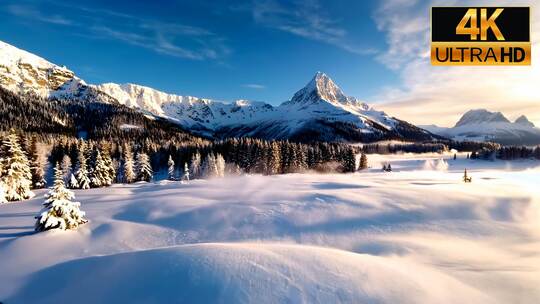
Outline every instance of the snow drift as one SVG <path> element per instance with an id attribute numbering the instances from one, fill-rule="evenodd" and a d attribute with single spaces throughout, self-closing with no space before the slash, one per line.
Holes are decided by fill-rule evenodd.
<path id="1" fill-rule="evenodd" d="M 215 244 L 190 245 L 75 260 L 53 266 L 38 273 L 29 284 L 6 302 L 11 303 L 61 303 L 68 299 L 77 299 L 78 303 L 305 303 L 488 303 L 492 300 L 478 291 L 448 276 L 412 263 L 404 263 L 395 258 L 385 258 L 326 248 L 294 245 L 245 243 L 241 244 Z"/>

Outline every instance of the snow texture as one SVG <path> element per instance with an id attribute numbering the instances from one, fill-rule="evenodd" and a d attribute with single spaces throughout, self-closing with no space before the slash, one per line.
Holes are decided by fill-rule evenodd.
<path id="1" fill-rule="evenodd" d="M 21 202 L 0 205 L 0 268 L 2 272 L 0 299 L 7 303 L 62 303 L 74 298 L 81 303 L 153 303 L 157 302 L 188 303 L 465 303 L 538 303 L 540 298 L 540 199 L 537 188 L 540 172 L 537 161 L 474 161 L 461 154 L 453 161 L 453 153 L 414 155 L 368 155 L 370 169 L 355 174 L 293 174 L 277 176 L 245 176 L 206 180 L 193 180 L 185 183 L 165 181 L 119 185 L 106 188 L 75 191 L 90 221 L 75 231 L 51 231 L 33 234 L 33 216 L 40 208 L 41 200 L 36 198 Z M 427 160 L 435 163 L 441 158 L 448 164 L 447 172 L 424 167 Z M 383 163 L 391 163 L 394 172 L 384 174 L 380 169 Z M 467 185 L 461 181 L 465 167 L 473 180 Z"/>

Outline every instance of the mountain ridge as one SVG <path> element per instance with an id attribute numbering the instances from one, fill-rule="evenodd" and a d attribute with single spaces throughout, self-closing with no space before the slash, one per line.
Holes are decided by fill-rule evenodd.
<path id="1" fill-rule="evenodd" d="M 197 134 L 216 138 L 249 136 L 267 139 L 292 139 L 302 141 L 340 141 L 359 142 L 387 139 L 397 139 L 419 141 L 436 139 L 437 136 L 415 126 L 376 110 L 354 97 L 348 96 L 324 73 L 318 71 L 313 78 L 289 100 L 276 107 L 266 103 L 243 100 L 227 103 L 209 99 L 165 93 L 146 86 L 131 84 L 106 83 L 97 85 L 88 84 L 65 67 L 58 66 L 42 58 L 2 42 L 0 46 L 0 57 L 4 58 L 0 63 L 0 85 L 17 93 L 31 92 L 44 97 L 79 102 L 99 102 L 123 105 L 150 115 L 167 119 Z"/>
<path id="2" fill-rule="evenodd" d="M 489 141 L 507 145 L 536 145 L 540 144 L 540 129 L 535 127 L 533 123 L 529 121 L 525 115 L 521 115 L 513 123 L 500 112 L 492 112 L 485 109 L 468 110 L 458 121 L 454 127 L 447 128 L 434 125 L 425 125 L 421 127 L 441 136 L 461 141 Z"/>

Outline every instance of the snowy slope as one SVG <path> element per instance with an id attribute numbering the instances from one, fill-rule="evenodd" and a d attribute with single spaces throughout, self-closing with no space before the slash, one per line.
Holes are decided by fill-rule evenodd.
<path id="1" fill-rule="evenodd" d="M 454 162 L 451 154 L 407 155 L 369 156 L 371 171 L 354 174 L 294 174 L 279 176 L 246 176 L 181 184 L 177 182 L 141 183 L 106 188 L 75 191 L 90 222 L 76 231 L 53 231 L 32 235 L 34 216 L 41 208 L 43 189 L 33 200 L 0 205 L 0 267 L 1 271 L 0 298 L 5 303 L 63 303 L 78 295 L 77 303 L 150 303 L 154 302 L 269 303 L 538 303 L 540 299 L 540 198 L 537 190 L 538 162 L 469 161 L 461 153 Z M 426 170 L 426 163 L 445 157 L 448 166 Z M 467 186 L 460 181 L 465 167 L 474 182 Z M 392 163 L 394 173 L 381 173 L 379 167 L 386 162 Z"/>
<path id="2" fill-rule="evenodd" d="M 428 126 L 422 126 L 422 128 L 439 135 L 457 140 L 476 141 L 489 141 L 511 145 L 536 145 L 540 144 L 540 129 L 535 127 L 524 115 L 520 116 L 516 121 L 512 123 L 500 112 L 490 112 L 484 109 L 472 110 L 464 114 L 454 127 L 450 128 L 439 127 L 434 125 Z"/>
<path id="3" fill-rule="evenodd" d="M 318 72 L 308 84 L 296 93 L 290 101 L 285 102 L 277 107 L 261 102 L 252 102 L 241 100 L 232 103 L 228 103 L 188 96 L 182 96 L 164 93 L 147 87 L 130 84 L 119 85 L 111 83 L 95 86 L 98 90 L 102 91 L 115 98 L 122 104 L 173 120 L 194 130 L 203 130 L 205 135 L 212 134 L 218 137 L 229 137 L 248 136 L 278 139 L 288 139 L 298 137 L 308 129 L 324 129 L 324 126 L 317 125 L 322 121 L 329 124 L 340 123 L 342 127 L 351 129 L 352 136 L 366 134 L 376 137 L 384 137 L 389 133 L 396 130 L 399 121 L 390 117 L 383 112 L 375 110 L 353 97 L 345 96 L 339 87 L 324 73 Z M 312 140 L 354 139 L 338 134 L 330 127 L 326 134 L 319 134 Z M 429 137 L 419 129 L 420 136 Z"/>
<path id="4" fill-rule="evenodd" d="M 426 131 L 389 116 L 385 113 L 374 109 L 353 97 L 346 96 L 338 86 L 325 74 L 321 72 L 317 72 L 311 81 L 294 95 L 292 99 L 275 108 L 275 112 L 255 123 L 238 126 L 233 125 L 217 131 L 224 137 L 235 135 L 269 138 L 322 141 L 339 141 L 360 142 L 387 139 L 429 140 L 433 138 L 432 134 Z"/>
<path id="5" fill-rule="evenodd" d="M 118 102 L 130 107 L 139 109 L 151 114 L 168 118 L 178 122 L 183 125 L 191 128 L 195 127 L 213 130 L 226 125 L 248 123 L 274 112 L 274 108 L 270 105 L 260 102 L 252 102 L 244 100 L 239 100 L 233 103 L 226 103 L 212 100 L 189 96 L 182 96 L 161 92 L 151 88 L 133 84 L 126 84 L 120 85 L 111 83 L 94 86 L 95 88 L 106 93 L 118 100 Z"/>
<path id="6" fill-rule="evenodd" d="M 75 78 L 74 73 L 66 68 L 55 65 L 49 62 L 44 59 L 0 41 L 0 84 L 5 87 L 13 91 L 20 93 L 31 92 L 46 96 L 58 89 L 66 82 Z"/>
<path id="7" fill-rule="evenodd" d="M 19 94 L 31 93 L 46 97 L 55 98 L 68 98 L 80 101 L 94 101 L 111 103 L 115 103 L 114 99 L 88 85 L 71 71 L 65 67 L 53 64 L 42 58 L 30 53 L 0 41 L 0 85 L 9 90 Z"/>

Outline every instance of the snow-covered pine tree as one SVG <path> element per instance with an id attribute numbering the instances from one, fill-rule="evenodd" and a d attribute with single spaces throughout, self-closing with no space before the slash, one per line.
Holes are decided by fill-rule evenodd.
<path id="1" fill-rule="evenodd" d="M 32 136 L 29 148 L 29 153 L 30 169 L 32 177 L 32 188 L 39 189 L 43 188 L 46 184 L 44 168 L 43 164 L 40 158 L 40 154 L 38 150 L 37 144 L 37 140 L 35 136 Z"/>
<path id="2" fill-rule="evenodd" d="M 276 142 L 272 142 L 270 147 L 270 151 L 268 159 L 267 171 L 266 174 L 271 175 L 280 173 L 281 169 L 281 155 L 280 151 L 279 146 Z"/>
<path id="3" fill-rule="evenodd" d="M 362 153 L 360 159 L 359 170 L 363 170 L 368 168 L 368 161 L 367 157 L 365 153 Z"/>
<path id="4" fill-rule="evenodd" d="M 183 181 L 189 181 L 190 179 L 190 173 L 189 168 L 187 163 L 184 163 L 184 170 L 182 178 Z"/>
<path id="5" fill-rule="evenodd" d="M 201 156 L 199 152 L 196 152 L 192 157 L 190 165 L 190 171 L 192 178 L 199 178 L 201 174 Z"/>
<path id="6" fill-rule="evenodd" d="M 96 150 L 95 160 L 94 164 L 94 168 L 92 168 L 90 176 L 91 186 L 94 187 L 100 187 L 105 186 L 107 185 L 109 170 L 104 161 L 99 150 Z"/>
<path id="7" fill-rule="evenodd" d="M 62 159 L 61 169 L 62 169 L 63 174 L 64 178 L 64 182 L 67 184 L 69 184 L 71 175 L 72 173 L 72 165 L 70 157 L 66 154 L 65 154 Z"/>
<path id="8" fill-rule="evenodd" d="M 25 152 L 21 148 L 17 134 L 13 130 L 3 139 L 0 154 L 0 183 L 4 183 L 5 196 L 8 201 L 16 201 L 26 199 L 35 195 L 30 189 L 32 184 L 32 176 L 30 170 L 29 162 Z"/>
<path id="9" fill-rule="evenodd" d="M 105 169 L 103 173 L 103 184 L 104 186 L 108 186 L 112 185 L 115 179 L 116 175 L 116 170 L 109 152 L 108 147 L 104 147 L 101 151 L 101 158 L 102 158 Z"/>
<path id="10" fill-rule="evenodd" d="M 168 162 L 168 179 L 172 181 L 174 181 L 176 180 L 175 171 L 175 163 L 173 160 L 171 155 L 169 155 Z"/>
<path id="11" fill-rule="evenodd" d="M 86 150 L 86 144 L 82 141 L 78 149 L 78 155 L 75 172 L 75 176 L 80 189 L 89 189 L 91 184 L 87 167 Z"/>
<path id="12" fill-rule="evenodd" d="M 233 163 L 226 163 L 225 168 L 225 175 L 230 176 L 239 176 L 242 174 L 242 170 L 237 164 Z"/>
<path id="13" fill-rule="evenodd" d="M 126 183 L 131 183 L 135 181 L 137 177 L 134 166 L 133 154 L 129 145 L 126 145 L 124 149 L 123 175 L 125 184 Z"/>
<path id="14" fill-rule="evenodd" d="M 68 184 L 68 188 L 73 189 L 79 189 L 80 187 L 78 182 L 77 179 L 73 173 L 71 173 L 70 176 Z"/>
<path id="15" fill-rule="evenodd" d="M 224 177 L 225 175 L 225 161 L 222 155 L 218 153 L 216 157 L 215 156 L 216 166 L 217 176 L 220 177 Z"/>
<path id="16" fill-rule="evenodd" d="M 145 181 L 147 182 L 151 181 L 153 176 L 153 172 L 148 155 L 142 152 L 138 152 L 136 161 L 137 169 L 137 180 L 141 181 Z"/>
<path id="17" fill-rule="evenodd" d="M 36 218 L 35 231 L 44 231 L 52 229 L 59 229 L 63 230 L 74 229 L 88 221 L 84 217 L 86 212 L 80 211 L 80 202 L 73 202 L 74 195 L 72 191 L 68 190 L 65 186 L 63 178 L 63 173 L 59 164 L 55 168 L 55 178 L 54 185 L 50 190 L 46 197 L 47 199 L 44 204 L 44 208 Z"/>
<path id="18" fill-rule="evenodd" d="M 5 203 L 7 203 L 6 195 L 5 191 L 5 187 L 4 187 L 3 183 L 0 182 L 0 204 Z"/>
<path id="19" fill-rule="evenodd" d="M 213 153 L 208 153 L 207 156 L 204 161 L 202 167 L 202 176 L 206 178 L 211 178 L 218 177 L 219 173 L 217 168 L 216 159 Z"/>

